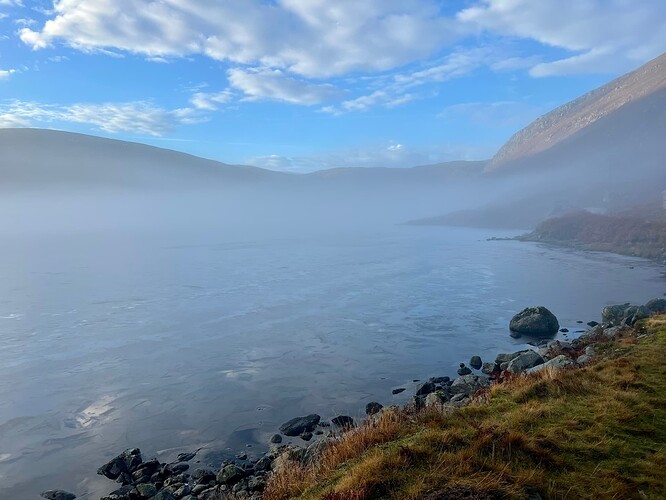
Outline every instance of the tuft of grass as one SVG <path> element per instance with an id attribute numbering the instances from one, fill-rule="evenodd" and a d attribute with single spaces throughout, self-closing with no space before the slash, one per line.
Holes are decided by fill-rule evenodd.
<path id="1" fill-rule="evenodd" d="M 294 463 L 271 476 L 264 496 L 269 500 L 294 498 L 311 499 L 464 499 L 524 498 L 538 493 L 544 498 L 666 498 L 666 367 L 666 315 L 639 326 L 634 333 L 600 347 L 597 362 L 584 368 L 560 371 L 547 369 L 494 386 L 471 405 L 454 412 L 390 410 L 343 436 L 326 450 L 319 462 L 307 467 Z"/>

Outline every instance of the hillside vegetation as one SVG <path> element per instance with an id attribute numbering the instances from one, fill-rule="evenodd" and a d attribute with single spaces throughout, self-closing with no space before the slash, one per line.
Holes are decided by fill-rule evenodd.
<path id="1" fill-rule="evenodd" d="M 583 368 L 557 371 L 545 369 L 529 376 L 519 376 L 494 386 L 471 405 L 452 412 L 426 410 L 418 412 L 396 409 L 382 412 L 378 418 L 346 434 L 326 450 L 320 460 L 309 467 L 293 463 L 280 469 L 269 482 L 265 498 L 340 499 L 392 498 L 396 499 L 593 498 L 666 498 L 666 372 L 666 316 L 659 316 L 608 342 L 596 344 L 597 361 Z"/>
<path id="2" fill-rule="evenodd" d="M 580 246 L 588 250 L 604 251 L 659 260 L 666 259 L 666 220 L 659 221 L 655 220 L 649 221 L 638 218 L 592 214 L 583 211 L 547 220 L 539 225 L 533 232 L 520 238 L 527 241 L 535 241 L 572 246 Z"/>

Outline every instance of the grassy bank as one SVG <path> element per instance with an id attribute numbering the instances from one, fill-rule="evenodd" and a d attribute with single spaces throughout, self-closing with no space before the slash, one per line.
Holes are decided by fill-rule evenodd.
<path id="1" fill-rule="evenodd" d="M 265 497 L 269 500 L 292 498 L 355 499 L 385 498 L 406 499 L 436 499 L 551 498 L 666 498 L 666 339 L 666 316 L 660 316 L 613 341 L 596 345 L 598 354 L 594 363 L 584 368 L 560 371 L 546 369 L 528 376 L 520 376 L 499 385 L 477 398 L 473 405 L 448 413 L 432 410 L 413 413 L 398 409 L 383 412 L 377 420 L 350 432 L 327 449 L 317 463 L 307 466 L 289 461 L 269 482 Z"/>
<path id="2" fill-rule="evenodd" d="M 519 238 L 526 241 L 535 241 L 570 246 L 578 246 L 588 250 L 605 251 L 663 261 L 666 259 L 666 221 L 648 220 L 632 217 L 601 215 L 584 212 L 579 212 L 547 220 L 539 225 L 532 233 Z"/>

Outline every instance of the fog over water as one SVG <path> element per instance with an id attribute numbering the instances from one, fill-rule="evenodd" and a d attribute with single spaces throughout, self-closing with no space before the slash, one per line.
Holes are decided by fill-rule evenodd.
<path id="1" fill-rule="evenodd" d="M 168 460 L 183 451 L 205 446 L 202 463 L 214 463 L 242 449 L 257 455 L 283 420 L 314 411 L 329 419 L 339 413 L 361 416 L 366 402 L 404 403 L 413 392 L 413 379 L 454 374 L 457 364 L 476 354 L 485 359 L 522 346 L 527 339 L 512 339 L 506 327 L 512 315 L 527 305 L 546 304 L 563 324 L 575 331 L 577 320 L 597 319 L 601 306 L 615 302 L 643 302 L 665 292 L 656 266 L 636 259 L 555 249 L 511 241 L 485 241 L 487 237 L 517 234 L 489 230 L 395 225 L 420 211 L 383 203 L 360 213 L 354 198 L 339 198 L 339 206 L 325 217 L 314 199 L 285 210 L 286 200 L 249 198 L 219 199 L 200 193 L 123 196 L 89 192 L 51 198 L 32 194 L 3 198 L 0 275 L 0 498 L 31 498 L 46 488 L 64 488 L 94 498 L 115 486 L 94 473 L 100 464 L 129 446 L 139 446 L 146 455 Z M 392 397 L 391 388 L 407 387 L 406 393 Z"/>

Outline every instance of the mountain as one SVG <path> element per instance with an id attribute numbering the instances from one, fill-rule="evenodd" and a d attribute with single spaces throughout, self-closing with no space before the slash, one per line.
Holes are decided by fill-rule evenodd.
<path id="1" fill-rule="evenodd" d="M 626 126 L 628 115 L 621 124 L 615 114 L 624 107 L 635 109 L 625 115 L 631 114 L 635 119 L 663 117 L 664 108 L 654 108 L 664 103 L 664 92 L 666 88 L 666 52 L 641 67 L 542 116 L 516 134 L 500 149 L 487 166 L 488 171 L 528 164 L 536 166 L 539 154 L 554 149 L 567 147 L 566 140 L 588 131 L 587 141 L 593 138 L 606 139 L 604 146 L 608 146 L 607 137 L 603 137 L 599 132 L 611 134 L 620 130 L 611 130 L 616 127 L 626 134 L 625 139 L 639 135 Z M 597 137 L 589 137 L 589 129 L 596 125 Z"/>
<path id="2" fill-rule="evenodd" d="M 0 188 L 18 188 L 37 189 L 45 187 L 58 186 L 141 188 L 181 187 L 185 185 L 205 185 L 210 183 L 247 182 L 283 178 L 289 175 L 248 166 L 229 165 L 170 150 L 134 143 L 60 131 L 37 129 L 1 129 L 0 134 Z"/>

